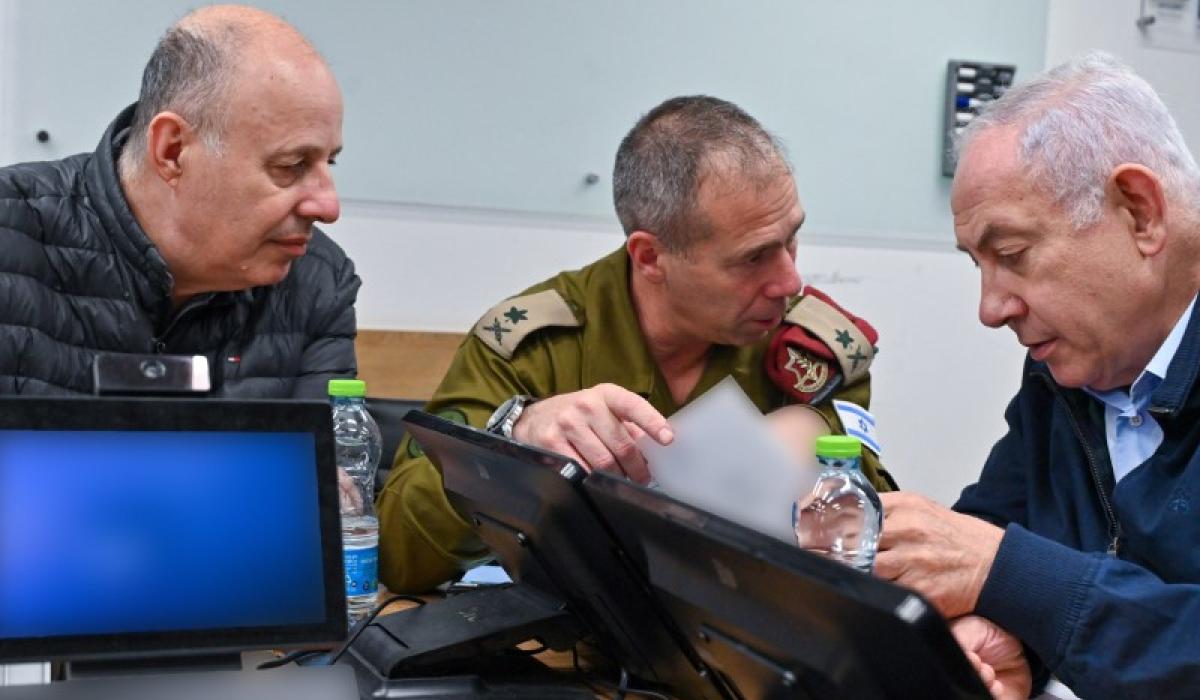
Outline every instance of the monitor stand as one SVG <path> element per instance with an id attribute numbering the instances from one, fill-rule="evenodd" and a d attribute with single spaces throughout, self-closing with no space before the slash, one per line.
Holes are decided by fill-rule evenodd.
<path id="1" fill-rule="evenodd" d="M 547 649 L 568 650 L 580 639 L 583 631 L 579 623 L 561 601 L 523 583 L 466 592 L 378 618 L 351 645 L 339 663 L 354 666 L 363 698 L 492 698 L 510 700 L 533 698 L 543 700 L 592 697 L 591 693 L 570 681 L 566 681 L 527 654 L 514 653 L 515 645 L 534 638 L 542 642 Z"/>
<path id="2" fill-rule="evenodd" d="M 493 653 L 506 651 L 527 640 L 538 639 L 551 649 L 568 650 L 580 638 L 582 629 L 563 602 L 524 583 L 462 593 L 417 607 L 379 617 L 354 640 L 344 658 L 348 663 L 364 666 L 383 678 L 441 675 L 471 668 Z"/>

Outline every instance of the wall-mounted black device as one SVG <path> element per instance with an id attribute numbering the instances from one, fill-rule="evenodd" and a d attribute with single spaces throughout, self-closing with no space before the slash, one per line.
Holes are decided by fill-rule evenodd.
<path id="1" fill-rule="evenodd" d="M 947 64 L 945 106 L 943 129 L 942 174 L 948 177 L 953 176 L 956 165 L 956 156 L 954 148 L 954 140 L 987 103 L 1000 97 L 1012 84 L 1016 69 L 1014 65 L 965 60 L 950 60 Z"/>

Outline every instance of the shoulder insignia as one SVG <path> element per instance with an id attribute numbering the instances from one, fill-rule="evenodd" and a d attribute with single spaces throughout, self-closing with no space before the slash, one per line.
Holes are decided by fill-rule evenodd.
<path id="1" fill-rule="evenodd" d="M 874 344 L 859 326 L 856 320 L 831 303 L 814 294 L 805 294 L 785 315 L 784 322 L 800 326 L 816 337 L 832 350 L 842 370 L 846 386 L 854 384 L 866 376 L 877 351 Z"/>
<path id="2" fill-rule="evenodd" d="M 491 309 L 478 321 L 473 330 L 474 335 L 504 359 L 510 359 L 524 338 L 534 331 L 547 327 L 577 327 L 583 325 L 557 290 L 549 289 L 505 300 Z"/>

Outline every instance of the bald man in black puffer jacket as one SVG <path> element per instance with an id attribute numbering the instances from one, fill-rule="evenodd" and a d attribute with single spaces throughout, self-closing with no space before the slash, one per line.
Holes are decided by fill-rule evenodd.
<path id="1" fill-rule="evenodd" d="M 118 115 L 95 151 L 52 162 L 20 164 L 0 169 L 0 394 L 91 394 L 93 358 L 100 353 L 161 353 L 208 356 L 215 395 L 231 397 L 324 397 L 328 378 L 354 376 L 355 301 L 360 282 L 347 255 L 312 224 L 335 221 L 339 212 L 329 168 L 341 145 L 341 95 L 329 69 L 304 38 L 282 20 L 250 8 L 215 7 L 192 13 L 166 32 L 147 67 L 139 102 Z"/>

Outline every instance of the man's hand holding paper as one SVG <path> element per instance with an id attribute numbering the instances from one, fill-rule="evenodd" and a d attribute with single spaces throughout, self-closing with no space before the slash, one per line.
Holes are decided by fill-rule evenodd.
<path id="1" fill-rule="evenodd" d="M 810 462 L 800 465 L 732 378 L 728 378 L 670 418 L 675 438 L 669 446 L 663 446 L 645 436 L 639 437 L 638 446 L 647 460 L 653 481 L 667 494 L 740 524 L 793 543 L 792 508 L 798 495 L 815 481 L 817 472 Z"/>

